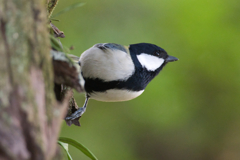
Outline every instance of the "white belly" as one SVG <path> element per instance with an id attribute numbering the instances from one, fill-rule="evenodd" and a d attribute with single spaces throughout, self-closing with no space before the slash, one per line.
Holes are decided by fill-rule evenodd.
<path id="1" fill-rule="evenodd" d="M 121 101 L 127 101 L 135 98 L 142 94 L 144 90 L 140 91 L 136 91 L 132 92 L 134 91 L 124 90 L 115 89 L 112 89 L 108 90 L 104 92 L 94 92 L 90 94 L 90 98 L 93 99 L 100 101 L 112 102 Z"/>

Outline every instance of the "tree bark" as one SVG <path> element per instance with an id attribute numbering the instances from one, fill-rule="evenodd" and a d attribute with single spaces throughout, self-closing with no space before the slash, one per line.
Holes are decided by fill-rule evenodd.
<path id="1" fill-rule="evenodd" d="M 58 135 L 63 117 L 65 116 L 68 103 L 68 100 L 64 100 L 61 104 L 56 100 L 53 90 L 53 69 L 50 54 L 50 46 L 49 35 L 47 27 L 47 20 L 46 1 L 42 0 L 0 0 L 0 159 L 15 160 L 21 160 L 32 159 L 36 160 L 51 159 L 55 156 Z"/>

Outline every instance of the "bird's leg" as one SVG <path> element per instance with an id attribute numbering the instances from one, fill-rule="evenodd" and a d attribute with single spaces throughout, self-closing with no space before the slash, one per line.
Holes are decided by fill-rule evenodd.
<path id="1" fill-rule="evenodd" d="M 65 118 L 67 121 L 77 119 L 78 118 L 79 119 L 86 110 L 88 101 L 89 100 L 89 96 L 87 94 L 86 96 L 85 102 L 83 106 L 83 107 L 80 108 L 71 115 Z"/>

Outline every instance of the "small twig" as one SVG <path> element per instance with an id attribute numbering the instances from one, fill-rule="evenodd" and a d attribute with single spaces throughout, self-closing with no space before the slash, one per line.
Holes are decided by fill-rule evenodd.
<path id="1" fill-rule="evenodd" d="M 64 38 L 65 36 L 63 31 L 61 31 L 54 25 L 50 22 L 50 26 L 51 26 L 57 38 L 58 37 Z"/>

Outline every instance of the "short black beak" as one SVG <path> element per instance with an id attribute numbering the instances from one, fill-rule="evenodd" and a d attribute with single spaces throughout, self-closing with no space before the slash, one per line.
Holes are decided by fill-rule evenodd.
<path id="1" fill-rule="evenodd" d="M 177 58 L 172 56 L 168 56 L 165 60 L 166 62 L 170 62 L 177 61 L 179 59 Z"/>

